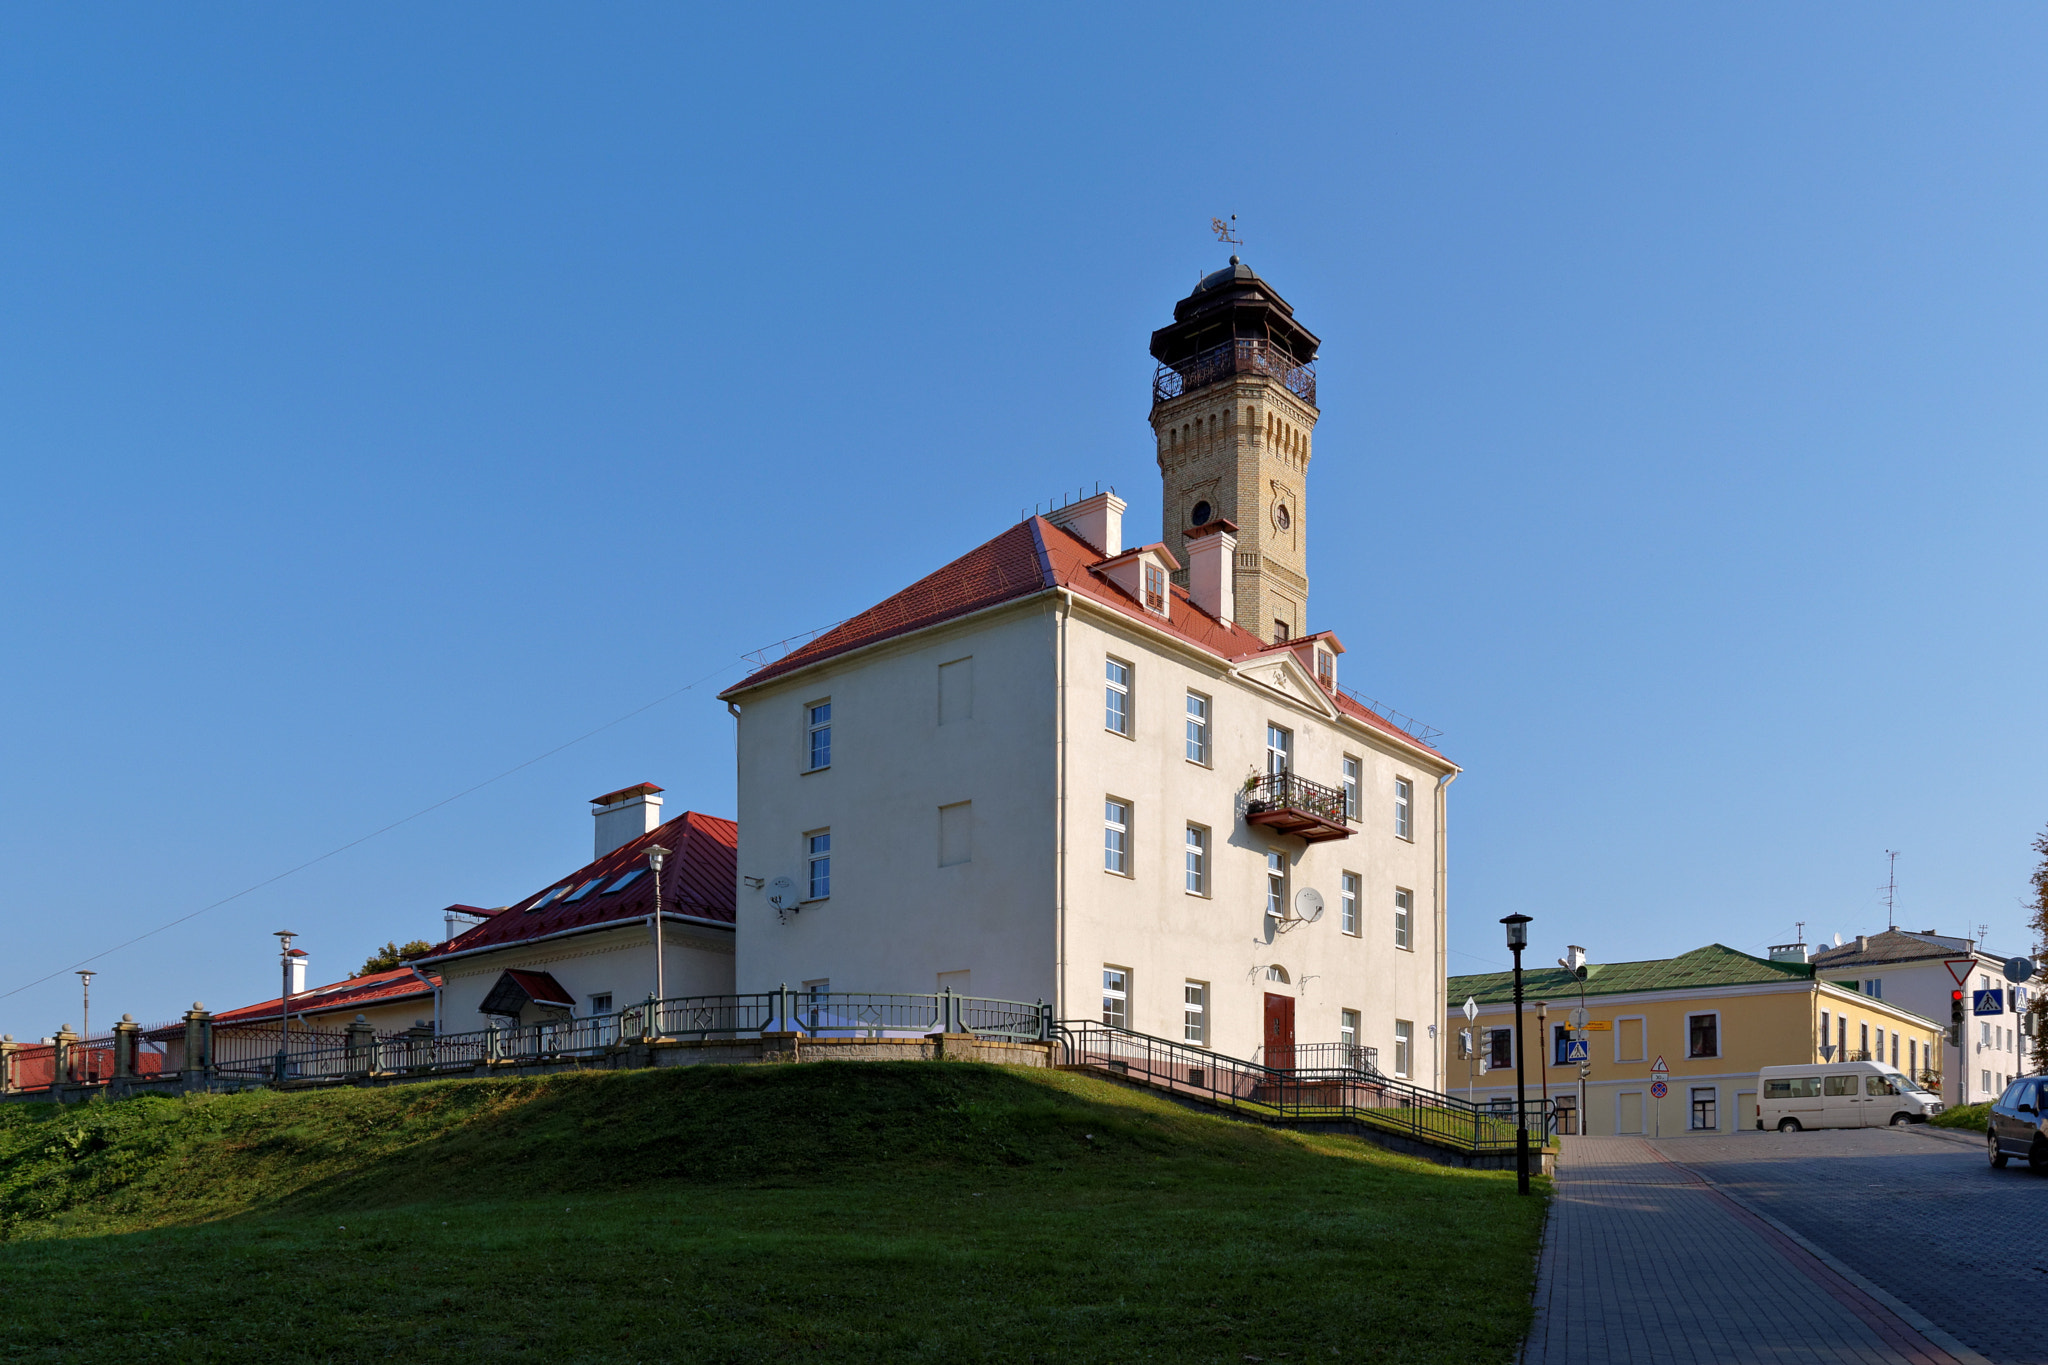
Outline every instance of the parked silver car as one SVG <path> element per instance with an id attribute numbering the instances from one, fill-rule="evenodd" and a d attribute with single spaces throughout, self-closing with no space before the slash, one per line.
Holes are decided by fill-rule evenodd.
<path id="1" fill-rule="evenodd" d="M 2048 1105 L 2048 1077 L 2024 1077 L 2014 1080 L 1990 1110 L 1987 1127 L 1987 1147 L 1990 1164 L 1995 1168 L 2004 1168 L 2012 1157 L 2024 1157 L 2036 1171 L 2048 1171 L 2048 1116 L 2042 1112 Z"/>

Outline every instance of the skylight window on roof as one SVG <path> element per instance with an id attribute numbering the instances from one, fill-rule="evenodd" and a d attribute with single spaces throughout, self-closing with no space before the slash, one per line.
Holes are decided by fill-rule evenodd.
<path id="1" fill-rule="evenodd" d="M 636 868 L 622 876 L 605 888 L 603 894 L 608 895 L 616 893 L 633 884 L 646 873 L 646 868 Z"/>
<path id="2" fill-rule="evenodd" d="M 565 884 L 546 893 L 527 908 L 527 913 L 536 912 L 546 907 L 561 897 L 571 887 Z"/>
<path id="3" fill-rule="evenodd" d="M 572 893 L 564 898 L 564 903 L 573 903 L 584 899 L 592 895 L 603 882 L 602 877 L 585 882 Z"/>

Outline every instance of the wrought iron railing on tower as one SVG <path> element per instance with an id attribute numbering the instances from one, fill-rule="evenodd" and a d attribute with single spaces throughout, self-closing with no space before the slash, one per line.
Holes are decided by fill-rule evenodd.
<path id="1" fill-rule="evenodd" d="M 1283 347 L 1266 339 L 1238 338 L 1174 363 L 1159 365 L 1154 376 L 1154 405 L 1165 402 L 1234 374 L 1247 373 L 1266 374 L 1278 379 L 1287 390 L 1314 406 L 1317 400 L 1316 374 L 1313 362 L 1298 361 Z"/>

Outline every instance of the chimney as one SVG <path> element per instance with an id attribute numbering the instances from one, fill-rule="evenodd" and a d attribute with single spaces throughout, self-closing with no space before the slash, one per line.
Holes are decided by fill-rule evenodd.
<path id="1" fill-rule="evenodd" d="M 1768 950 L 1769 960 L 1774 962 L 1807 963 L 1810 959 L 1807 945 L 1802 942 L 1791 944 L 1770 946 Z"/>
<path id="2" fill-rule="evenodd" d="M 308 957 L 301 953 L 290 958 L 290 991 L 295 995 L 303 993 L 306 989 Z"/>
<path id="3" fill-rule="evenodd" d="M 1122 553 L 1121 518 L 1127 504 L 1113 492 L 1097 494 L 1047 514 L 1047 521 L 1070 531 L 1095 548 L 1105 557 L 1113 557 Z"/>
<path id="4" fill-rule="evenodd" d="M 1857 952 L 1862 953 L 1868 951 L 1868 939 L 1866 935 L 1856 935 L 1855 945 Z"/>
<path id="5" fill-rule="evenodd" d="M 661 822 L 662 788 L 651 783 L 643 783 L 591 799 L 595 824 L 595 858 L 599 858 L 655 829 Z"/>
<path id="6" fill-rule="evenodd" d="M 1184 542 L 1189 561 L 1189 594 L 1197 607 L 1224 622 L 1235 620 L 1234 559 L 1237 525 L 1220 517 L 1185 533 Z"/>

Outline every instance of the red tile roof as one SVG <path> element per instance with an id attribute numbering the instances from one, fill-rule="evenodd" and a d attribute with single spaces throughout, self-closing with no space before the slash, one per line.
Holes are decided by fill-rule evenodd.
<path id="1" fill-rule="evenodd" d="M 646 849 L 659 843 L 670 851 L 662 876 L 663 911 L 728 925 L 735 920 L 737 827 L 734 821 L 687 811 L 497 913 L 486 923 L 472 927 L 419 960 L 424 964 L 477 949 L 503 946 L 559 933 L 645 918 L 653 909 L 653 878 L 645 873 L 615 892 L 607 889 L 629 873 L 647 868 Z M 529 908 L 564 886 L 568 891 L 536 911 Z M 578 898 L 576 892 L 593 881 L 597 885 Z"/>
<path id="2" fill-rule="evenodd" d="M 291 1004 L 293 1015 L 346 1011 L 355 1012 L 372 1005 L 380 1005 L 412 997 L 431 997 L 432 986 L 424 983 L 405 966 L 392 970 L 368 974 L 294 993 Z M 216 1027 L 277 1018 L 283 1005 L 281 996 L 266 1001 L 213 1014 Z M 151 1037 L 182 1035 L 182 1023 L 151 1031 Z M 429 979 L 438 984 L 439 977 L 429 971 Z"/>
<path id="3" fill-rule="evenodd" d="M 733 697 L 806 666 L 866 646 L 952 620 L 992 606 L 1060 588 L 1173 635 L 1224 660 L 1237 661 L 1271 649 L 1297 647 L 1299 640 L 1270 644 L 1236 623 L 1219 620 L 1198 608 L 1183 588 L 1171 587 L 1166 619 L 1147 609 L 1100 571 L 1110 560 L 1077 535 L 1035 515 L 728 688 L 720 696 Z M 1434 754 L 1440 751 L 1346 696 L 1325 690 L 1338 710 L 1367 726 Z"/>

